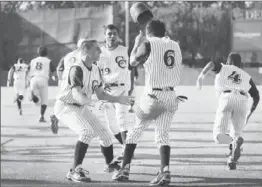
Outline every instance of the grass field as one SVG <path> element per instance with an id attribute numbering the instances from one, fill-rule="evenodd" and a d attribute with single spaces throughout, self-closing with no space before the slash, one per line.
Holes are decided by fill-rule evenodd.
<path id="1" fill-rule="evenodd" d="M 1 186 L 23 186 L 27 187 L 50 186 L 58 186 L 117 187 L 137 186 L 136 187 L 148 186 L 148 182 L 155 177 L 159 167 L 159 154 L 154 142 L 154 123 L 145 131 L 141 140 L 135 153 L 135 158 L 132 163 L 130 179 L 130 183 L 111 182 L 111 178 L 112 174 L 107 174 L 103 173 L 104 162 L 97 139 L 93 140 L 82 166 L 90 172 L 93 183 L 77 184 L 65 180 L 65 176 L 72 164 L 74 151 L 74 147 L 77 137 L 68 127 L 61 124 L 58 135 L 53 135 L 50 130 L 50 123 L 38 123 L 40 109 L 27 101 L 28 96 L 25 96 L 25 101 L 23 106 L 24 112 L 24 116 L 19 116 L 16 107 L 12 88 L 7 88 L 1 87 Z M 252 117 L 244 132 L 244 136 L 245 142 L 243 146 L 244 150 L 236 171 L 225 171 L 225 164 L 227 159 L 225 155 L 228 151 L 227 145 L 218 145 L 212 142 L 212 133 L 213 121 L 217 104 L 213 87 L 203 87 L 202 91 L 197 91 L 195 87 L 188 86 L 178 87 L 178 93 L 188 96 L 189 100 L 185 103 L 181 103 L 177 112 L 174 118 L 170 135 L 172 147 L 171 154 L 171 164 L 172 182 L 170 186 L 215 186 L 213 187 L 228 186 L 244 187 L 253 186 L 262 186 L 262 106 L 261 102 L 256 111 Z M 47 120 L 52 111 L 52 108 L 57 88 L 55 87 L 50 87 L 49 92 L 49 106 L 46 116 Z M 115 156 L 121 152 L 120 146 L 114 139 L 115 145 Z M 142 91 L 143 87 L 138 87 L 136 91 L 137 99 Z M 134 116 L 130 113 L 128 117 L 131 127 Z M 262 92 L 262 87 L 259 87 L 261 94 Z M 101 113 L 96 114 L 102 118 Z"/>

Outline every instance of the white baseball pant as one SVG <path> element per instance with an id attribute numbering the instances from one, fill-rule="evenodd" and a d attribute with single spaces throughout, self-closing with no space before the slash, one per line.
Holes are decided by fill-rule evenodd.
<path id="1" fill-rule="evenodd" d="M 234 138 L 242 135 L 242 131 L 244 127 L 246 122 L 246 118 L 248 114 L 249 110 L 248 96 L 242 95 L 237 91 L 233 91 L 229 93 L 224 93 L 222 92 L 219 98 L 219 102 L 218 107 L 216 113 L 215 121 L 213 131 L 213 137 L 215 142 L 218 143 L 225 144 L 229 144 L 232 140 Z M 232 132 L 228 132 L 228 123 L 231 118 L 232 122 L 232 126 L 234 126 L 229 130 Z"/>
<path id="2" fill-rule="evenodd" d="M 25 80 L 19 79 L 20 78 L 16 79 L 15 78 L 13 86 L 14 90 L 17 95 L 24 95 L 25 91 L 26 84 Z"/>
<path id="3" fill-rule="evenodd" d="M 158 148 L 162 146 L 170 146 L 169 137 L 169 133 L 172 122 L 173 117 L 178 107 L 178 102 L 175 91 L 154 91 L 152 92 L 145 92 L 141 98 L 140 103 L 136 110 L 136 118 L 135 125 L 132 131 L 128 133 L 126 144 L 137 144 L 140 137 L 141 137 L 142 133 L 154 119 L 155 123 L 155 141 Z"/>
<path id="4" fill-rule="evenodd" d="M 54 107 L 54 113 L 59 120 L 60 121 L 64 124 L 68 125 L 68 127 L 74 131 L 79 135 L 79 139 L 78 140 L 86 144 L 89 144 L 93 138 L 98 136 L 100 140 L 100 144 L 104 147 L 108 147 L 108 146 L 112 145 L 112 138 L 110 133 L 107 127 L 103 125 L 93 113 L 85 106 L 80 106 L 82 107 L 71 105 L 72 104 L 67 104 L 59 100 L 57 100 Z"/>
<path id="5" fill-rule="evenodd" d="M 30 81 L 30 87 L 31 91 L 33 91 L 36 96 L 40 97 L 41 105 L 47 105 L 48 103 L 48 79 L 43 77 L 32 77 Z"/>
<path id="6" fill-rule="evenodd" d="M 106 120 L 106 122 L 109 128 L 114 135 L 119 133 L 121 130 L 121 132 L 126 131 L 129 129 L 126 118 L 126 116 L 128 112 L 128 106 L 117 103 L 106 103 L 103 108 Z M 118 87 L 112 87 L 110 92 L 106 92 L 109 94 L 114 96 L 118 96 L 122 93 L 124 92 L 124 94 L 122 95 L 127 96 L 128 94 L 128 90 L 127 92 L 124 88 Z"/>

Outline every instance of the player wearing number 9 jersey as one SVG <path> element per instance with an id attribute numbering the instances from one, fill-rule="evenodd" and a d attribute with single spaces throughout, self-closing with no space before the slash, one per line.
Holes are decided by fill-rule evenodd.
<path id="1" fill-rule="evenodd" d="M 180 47 L 179 47 L 178 43 L 165 36 L 166 31 L 164 23 L 158 20 L 151 20 L 146 27 L 146 40 L 141 34 L 136 38 L 135 45 L 132 51 L 130 59 L 130 66 L 136 66 L 142 62 L 145 69 L 145 85 L 144 92 L 141 97 L 139 105 L 136 111 L 136 119 L 134 128 L 127 136 L 122 167 L 119 172 L 114 175 L 111 179 L 121 181 L 129 178 L 130 163 L 137 144 L 143 132 L 153 120 L 156 122 L 155 137 L 156 144 L 160 152 L 161 164 L 160 171 L 155 179 L 150 182 L 150 185 L 156 185 L 166 183 L 170 183 L 171 176 L 169 171 L 170 151 L 169 133 L 172 120 L 178 106 L 178 102 L 175 90 L 179 83 L 182 59 Z"/>
<path id="2" fill-rule="evenodd" d="M 259 100 L 259 93 L 250 75 L 241 69 L 241 56 L 236 53 L 230 53 L 227 60 L 226 64 L 210 62 L 206 66 L 202 71 L 197 80 L 197 85 L 200 89 L 202 86 L 202 82 L 204 78 L 211 69 L 216 73 L 215 84 L 215 88 L 217 92 L 219 99 L 218 108 L 216 113 L 215 122 L 213 130 L 214 141 L 218 143 L 229 144 L 230 153 L 227 165 L 227 169 L 231 170 L 236 168 L 236 164 L 240 156 L 240 148 L 243 143 L 242 131 L 248 119 L 257 107 Z M 251 110 L 248 108 L 248 104 L 249 94 L 253 99 L 253 104 Z M 230 130 L 228 135 L 228 122 L 231 118 L 233 126 Z"/>
<path id="3" fill-rule="evenodd" d="M 39 46 L 37 50 L 39 56 L 31 60 L 30 67 L 30 71 L 29 76 L 31 77 L 30 82 L 31 98 L 33 102 L 41 105 L 40 116 L 39 122 L 45 122 L 44 115 L 47 107 L 48 97 L 48 83 L 50 71 L 53 75 L 51 76 L 54 76 L 55 70 L 56 70 L 52 64 L 51 59 L 50 60 L 47 56 L 48 52 L 47 53 L 47 48 L 43 46 Z"/>

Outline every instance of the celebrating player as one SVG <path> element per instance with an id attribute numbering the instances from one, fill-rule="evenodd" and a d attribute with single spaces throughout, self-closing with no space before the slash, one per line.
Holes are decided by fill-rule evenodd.
<path id="1" fill-rule="evenodd" d="M 215 88 L 219 97 L 219 101 L 217 110 L 215 120 L 213 131 L 214 140 L 216 143 L 229 144 L 230 154 L 227 163 L 227 169 L 232 170 L 236 169 L 236 164 L 239 159 L 241 155 L 241 146 L 244 141 L 242 136 L 242 132 L 245 125 L 257 106 L 260 98 L 259 93 L 250 75 L 241 69 L 242 64 L 241 60 L 241 56 L 237 53 L 230 53 L 228 57 L 226 65 L 221 63 L 209 62 L 204 68 L 200 74 L 197 80 L 197 87 L 201 89 L 204 79 L 208 73 L 212 69 L 217 74 L 215 80 Z M 248 102 L 249 94 L 253 99 L 253 104 L 251 110 L 248 107 Z M 228 126 L 228 122 L 231 118 L 233 125 L 230 133 L 227 132 Z"/>
<path id="2" fill-rule="evenodd" d="M 27 83 L 27 78 L 29 67 L 22 58 L 19 58 L 16 64 L 10 69 L 8 73 L 7 86 L 8 88 L 10 85 L 10 83 L 12 78 L 12 76 L 14 80 L 13 85 L 15 92 L 16 96 L 15 100 L 17 104 L 18 108 L 19 114 L 22 115 L 22 105 L 21 103 L 24 97 L 24 95 Z"/>
<path id="3" fill-rule="evenodd" d="M 103 91 L 100 72 L 97 66 L 92 62 L 97 61 L 100 55 L 101 51 L 97 41 L 89 39 L 83 42 L 80 48 L 80 61 L 78 58 L 68 72 L 68 81 L 62 84 L 54 107 L 55 114 L 60 121 L 68 126 L 80 136 L 76 144 L 74 159 L 74 163 L 67 176 L 68 179 L 77 182 L 83 181 L 87 182 L 91 180 L 87 175 L 87 173 L 81 166 L 90 142 L 94 137 L 98 136 L 100 139 L 101 150 L 104 156 L 109 172 L 119 169 L 119 165 L 113 160 L 113 147 L 110 133 L 108 128 L 104 126 L 94 114 L 89 110 L 87 106 L 92 104 L 91 96 L 95 92 L 99 100 L 105 100 L 112 103 L 117 102 L 121 104 L 129 105 L 134 102 L 134 98 L 127 96 L 118 96 L 111 96 Z M 65 71 L 62 76 L 66 76 Z"/>
<path id="4" fill-rule="evenodd" d="M 150 182 L 150 185 L 168 184 L 171 180 L 170 170 L 169 169 L 170 153 L 169 132 L 173 117 L 178 106 L 178 100 L 176 95 L 175 88 L 179 83 L 180 79 L 180 72 L 182 60 L 181 51 L 178 43 L 165 36 L 166 33 L 165 24 L 158 20 L 151 20 L 146 27 L 146 36 L 149 40 L 145 41 L 141 37 L 137 37 L 130 59 L 130 63 L 132 66 L 136 66 L 140 63 L 144 63 L 145 73 L 145 85 L 144 92 L 141 98 L 139 107 L 136 112 L 136 122 L 134 128 L 127 137 L 123 160 L 121 169 L 111 179 L 120 181 L 129 179 L 130 163 L 138 141 L 141 136 L 143 131 L 147 128 L 151 121 L 155 119 L 156 127 L 156 136 L 155 138 L 157 146 L 160 149 L 161 165 L 160 171 L 155 179 Z"/>
<path id="5" fill-rule="evenodd" d="M 31 99 L 34 103 L 39 104 L 41 105 L 40 116 L 39 122 L 46 122 L 44 118 L 44 115 L 47 107 L 48 101 L 48 83 L 50 71 L 52 73 L 52 77 L 54 77 L 55 69 L 50 59 L 47 57 L 48 53 L 47 48 L 43 46 L 39 46 L 37 50 L 39 56 L 31 60 L 30 67 L 30 75 L 29 73 L 30 79 Z"/>
<path id="6" fill-rule="evenodd" d="M 106 90 L 110 90 L 107 93 L 111 95 L 116 96 L 123 92 L 124 92 L 124 95 L 128 95 L 128 93 L 131 87 L 130 82 L 130 72 L 128 68 L 129 65 L 128 60 L 129 60 L 128 53 L 128 48 L 123 46 L 119 44 L 118 28 L 111 24 L 105 27 L 105 38 L 106 44 L 101 49 L 102 53 L 101 54 L 100 59 L 97 64 L 101 72 L 102 78 L 106 88 Z M 116 103 L 109 103 L 105 104 L 103 108 L 108 126 L 118 141 L 123 145 L 125 141 L 128 128 L 126 120 L 126 115 L 128 110 L 127 106 Z M 119 162 L 123 157 L 123 153 L 118 158 Z"/>

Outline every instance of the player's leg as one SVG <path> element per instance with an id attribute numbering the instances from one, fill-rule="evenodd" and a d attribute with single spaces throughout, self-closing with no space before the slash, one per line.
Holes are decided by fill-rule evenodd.
<path id="1" fill-rule="evenodd" d="M 170 170 L 169 171 L 170 153 L 171 148 L 170 145 L 170 141 L 169 134 L 170 128 L 174 114 L 175 110 L 171 112 L 167 111 L 158 116 L 158 117 L 155 122 L 156 122 L 155 133 L 155 141 L 158 148 L 160 152 L 161 165 L 160 170 L 158 173 L 157 177 L 150 182 L 150 185 L 161 185 L 170 183 L 171 179 Z"/>
<path id="2" fill-rule="evenodd" d="M 39 122 L 46 122 L 44 116 L 47 108 L 48 100 L 48 81 L 44 79 L 41 82 L 41 86 L 39 90 L 39 92 L 40 90 L 39 95 L 41 99 L 40 113 L 40 117 Z"/>
<path id="3" fill-rule="evenodd" d="M 18 110 L 20 115 L 22 115 L 22 103 L 24 91 L 25 88 L 24 89 L 23 85 L 25 86 L 22 81 L 18 80 L 15 80 L 14 83 L 14 89 L 16 96 L 15 102 L 17 103 Z"/>
<path id="4" fill-rule="evenodd" d="M 120 127 L 118 123 L 117 122 L 115 107 L 113 103 L 105 103 L 103 109 L 105 111 L 103 111 L 105 115 L 106 122 L 109 128 L 115 137 L 121 145 L 123 145 L 123 141 L 122 138 L 120 131 Z"/>
<path id="5" fill-rule="evenodd" d="M 39 96 L 38 98 L 39 94 L 39 90 L 38 81 L 37 77 L 32 77 L 30 80 L 30 98 L 29 100 L 34 102 L 35 104 L 39 103 Z"/>
<path id="6" fill-rule="evenodd" d="M 121 105 L 123 104 L 116 103 L 115 106 L 116 117 L 118 125 L 120 128 L 120 130 L 123 142 L 125 143 L 126 137 L 127 137 L 128 129 L 129 129 L 128 126 L 127 122 L 126 117 L 128 111 L 128 107 L 125 105 Z"/>
<path id="7" fill-rule="evenodd" d="M 230 96 L 231 95 L 226 94 L 220 96 L 218 107 L 216 113 L 213 129 L 213 138 L 216 143 L 223 144 L 229 144 L 232 142 L 232 138 L 230 136 L 228 132 L 228 123 L 231 118 L 232 112 L 232 100 Z"/>
<path id="8" fill-rule="evenodd" d="M 83 107 L 79 107 L 70 105 L 67 105 L 59 101 L 58 100 L 55 104 L 54 108 L 54 112 L 58 119 L 63 123 L 69 126 L 70 129 L 76 132 L 79 136 L 78 140 L 76 144 L 75 149 L 73 165 L 69 172 L 68 171 L 67 178 L 68 180 L 72 180 L 76 182 L 88 182 L 91 180 L 90 179 L 87 175 L 87 173 L 81 166 L 85 157 L 90 142 L 94 136 L 94 132 L 93 132 L 92 128 L 88 127 L 88 124 L 83 115 L 82 110 L 83 112 Z"/>
<path id="9" fill-rule="evenodd" d="M 235 106 L 233 110 L 232 117 L 232 122 L 233 126 L 231 134 L 232 134 L 233 139 L 231 150 L 232 148 L 231 155 L 230 154 L 229 157 L 227 165 L 227 169 L 232 170 L 236 169 L 236 164 L 239 159 L 241 155 L 241 147 L 244 141 L 243 137 L 242 136 L 242 132 L 245 125 L 246 119 L 247 114 L 248 116 L 248 109 L 249 111 L 248 104 L 248 99 L 243 96 L 239 96 L 241 99 L 242 100 L 236 99 Z"/>
<path id="10" fill-rule="evenodd" d="M 83 111 L 86 122 L 88 123 L 93 130 L 96 136 L 97 135 L 99 137 L 100 143 L 101 151 L 105 158 L 105 162 L 106 164 L 104 170 L 106 172 L 112 172 L 119 169 L 120 167 L 114 160 L 113 144 L 112 141 L 111 134 L 107 126 L 102 124 L 95 115 L 91 112 L 89 110 L 87 107 L 84 107 Z"/>

